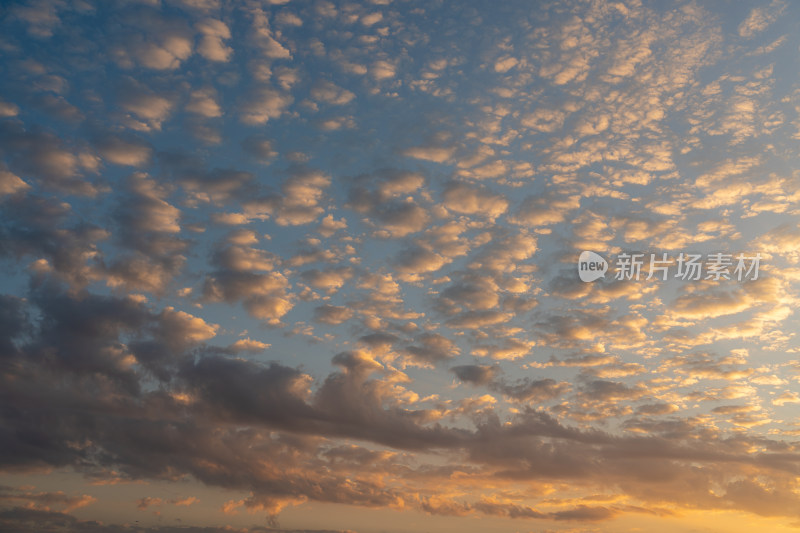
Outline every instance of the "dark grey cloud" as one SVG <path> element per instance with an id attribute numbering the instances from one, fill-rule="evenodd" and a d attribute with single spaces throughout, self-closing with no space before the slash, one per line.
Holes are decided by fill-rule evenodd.
<path id="1" fill-rule="evenodd" d="M 430 218 L 428 212 L 414 199 L 414 195 L 425 182 L 425 178 L 417 173 L 392 169 L 382 169 L 370 175 L 363 175 L 353 179 L 348 194 L 348 207 L 361 214 L 367 215 L 374 225 L 385 233 L 386 237 L 402 237 L 419 232 L 426 227 Z"/>
<path id="2" fill-rule="evenodd" d="M 71 145 L 56 134 L 41 127 L 33 127 L 27 128 L 18 122 L 5 120 L 0 122 L 0 153 L 5 159 L 10 169 L 25 179 L 31 177 L 38 180 L 41 185 L 49 189 L 78 195 L 95 196 L 99 193 L 102 185 L 95 182 L 91 167 L 87 168 L 84 161 L 79 156 L 83 147 Z"/>
<path id="3" fill-rule="evenodd" d="M 165 533 L 228 533 L 229 528 L 193 526 L 174 526 L 162 525 L 152 526 L 108 524 L 91 520 L 81 520 L 67 513 L 19 507 L 0 509 L 0 526 L 6 531 L 12 531 L 16 533 Z M 293 530 L 270 527 L 252 526 L 238 530 L 247 533 L 347 533 L 339 530 Z"/>
<path id="4" fill-rule="evenodd" d="M 158 152 L 158 162 L 167 174 L 185 190 L 192 203 L 209 203 L 223 205 L 233 200 L 241 202 L 250 201 L 257 197 L 261 191 L 261 185 L 254 182 L 255 176 L 250 172 L 233 168 L 209 168 L 202 158 L 197 155 L 175 151 L 166 152 Z"/>
<path id="5" fill-rule="evenodd" d="M 217 245 L 212 252 L 210 261 L 214 269 L 205 276 L 202 289 L 203 298 L 207 301 L 221 301 L 232 303 L 241 301 L 244 307 L 252 316 L 274 324 L 292 307 L 289 282 L 283 274 L 275 269 L 278 259 L 272 254 L 263 249 L 241 244 L 230 244 L 223 242 Z"/>
<path id="6" fill-rule="evenodd" d="M 275 149 L 271 140 L 263 136 L 252 135 L 244 139 L 241 144 L 243 150 L 249 155 L 263 161 L 268 161 L 276 157 L 278 153 Z"/>
<path id="7" fill-rule="evenodd" d="M 332 325 L 340 324 L 352 318 L 353 314 L 352 310 L 346 307 L 329 305 L 317 306 L 314 311 L 314 320 L 321 323 Z"/>
<path id="8" fill-rule="evenodd" d="M 490 390 L 503 395 L 513 401 L 536 404 L 544 403 L 560 396 L 572 388 L 565 382 L 558 382 L 551 378 L 537 379 L 526 377 L 511 381 L 505 378 L 501 369 L 498 365 L 460 365 L 451 368 L 452 372 L 463 382 L 479 386 L 485 386 Z"/>
<path id="9" fill-rule="evenodd" d="M 462 382 L 463 381 L 477 385 L 486 385 L 493 381 L 500 373 L 500 368 L 496 366 L 476 365 L 461 365 L 450 368 Z"/>
<path id="10" fill-rule="evenodd" d="M 458 355 L 460 351 L 455 343 L 446 337 L 437 333 L 423 333 L 415 338 L 416 344 L 408 346 L 404 350 L 412 359 L 418 362 L 434 364 L 454 357 Z"/>
<path id="11" fill-rule="evenodd" d="M 0 331 L 21 330 L 12 344 L 4 344 L 0 422 L 3 469 L 19 470 L 44 466 L 69 466 L 92 475 L 109 469 L 128 479 L 164 479 L 187 473 L 207 485 L 253 492 L 251 504 L 269 514 L 282 499 L 299 497 L 369 506 L 395 505 L 403 492 L 356 478 L 341 453 L 336 463 L 348 471 L 320 474 L 317 462 L 332 455 L 326 439 L 346 438 L 401 450 L 462 452 L 471 464 L 491 475 L 511 480 L 546 479 L 620 483 L 655 501 L 691 501 L 697 508 L 715 508 L 737 502 L 756 488 L 745 484 L 733 485 L 728 499 L 680 495 L 676 480 L 694 475 L 698 492 L 711 483 L 725 483 L 731 469 L 746 477 L 751 465 L 780 479 L 800 474 L 800 457 L 794 444 L 742 436 L 734 440 L 715 437 L 699 425 L 642 436 L 616 436 L 600 430 L 571 427 L 532 405 L 555 397 L 560 384 L 524 378 L 507 382 L 494 366 L 460 365 L 452 369 L 459 378 L 529 404 L 504 420 L 490 408 L 475 416 L 473 429 L 446 426 L 424 409 L 408 409 L 397 397 L 390 371 L 363 351 L 342 352 L 332 359 L 340 369 L 317 381 L 298 369 L 275 363 L 266 364 L 235 357 L 226 350 L 206 345 L 207 328 L 176 311 L 155 312 L 143 303 L 129 298 L 63 293 L 53 286 L 39 287 L 26 302 L 7 298 Z M 461 511 L 558 520 L 603 520 L 615 515 L 614 507 L 579 507 L 554 513 L 512 508 L 500 510 L 471 505 Z M 578 392 L 603 401 L 632 391 L 613 382 L 593 380 Z M 769 450 L 753 456 L 746 451 L 757 443 Z M 136 362 L 125 362 L 125 344 L 135 354 Z M 761 512 L 780 514 L 785 506 L 766 507 Z M 163 385 L 155 389 L 146 385 L 154 375 Z M 258 457 L 270 457 L 270 467 L 260 468 Z M 788 492 L 774 493 L 785 502 L 794 501 Z M 450 512 L 433 506 L 429 512 Z"/>
<path id="12" fill-rule="evenodd" d="M 98 265 L 94 259 L 98 253 L 97 243 L 108 238 L 108 230 L 74 217 L 74 213 L 69 204 L 52 198 L 35 195 L 24 195 L 4 199 L 0 204 L 2 215 L 0 222 L 0 255 L 20 261 L 29 261 L 46 260 L 46 264 L 40 264 L 40 270 L 51 270 L 59 277 L 75 287 L 82 287 L 96 277 Z"/>
<path id="13" fill-rule="evenodd" d="M 376 348 L 382 346 L 390 346 L 399 341 L 399 337 L 393 334 L 386 332 L 376 332 L 360 337 L 359 341 L 372 348 Z"/>

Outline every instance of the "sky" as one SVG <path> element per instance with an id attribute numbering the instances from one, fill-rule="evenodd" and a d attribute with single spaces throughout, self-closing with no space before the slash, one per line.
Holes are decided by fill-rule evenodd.
<path id="1" fill-rule="evenodd" d="M 800 302 L 800 4 L 788 1 L 545 1 L 28 0 L 2 2 L 0 16 L 0 530 L 17 532 L 168 533 L 268 532 L 355 533 L 463 532 L 468 533 L 788 532 L 800 530 L 800 347 L 797 309 Z"/>

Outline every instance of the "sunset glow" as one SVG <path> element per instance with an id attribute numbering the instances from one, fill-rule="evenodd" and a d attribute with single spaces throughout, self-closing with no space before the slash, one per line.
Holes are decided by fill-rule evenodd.
<path id="1" fill-rule="evenodd" d="M 800 529 L 800 341 L 797 337 L 800 290 L 800 2 L 564 1 L 18 0 L 0 5 L 0 530 L 17 532 L 170 533 L 265 532 L 458 533 L 792 532 Z"/>

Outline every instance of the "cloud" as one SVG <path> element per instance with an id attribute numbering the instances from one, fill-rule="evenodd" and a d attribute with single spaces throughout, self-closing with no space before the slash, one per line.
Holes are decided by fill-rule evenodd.
<path id="1" fill-rule="evenodd" d="M 353 311 L 345 307 L 328 305 L 327 304 L 314 309 L 314 320 L 321 323 L 332 325 L 338 325 L 348 320 L 353 317 Z"/>
<path id="2" fill-rule="evenodd" d="M 396 75 L 396 65 L 386 60 L 379 60 L 372 63 L 369 70 L 372 77 L 379 81 L 392 78 Z"/>
<path id="3" fill-rule="evenodd" d="M 300 225 L 315 222 L 324 211 L 320 205 L 325 189 L 329 186 L 331 181 L 329 176 L 319 171 L 308 169 L 297 168 L 292 170 L 292 175 L 282 184 L 283 199 L 275 210 L 275 220 L 280 225 Z"/>
<path id="4" fill-rule="evenodd" d="M 278 324 L 280 320 L 293 306 L 291 297 L 288 292 L 289 282 L 283 274 L 275 270 L 275 260 L 263 250 L 242 245 L 232 244 L 219 246 L 215 251 L 211 260 L 216 269 L 205 277 L 203 288 L 203 297 L 209 301 L 223 301 L 231 303 L 241 301 L 250 315 L 272 324 Z"/>
<path id="5" fill-rule="evenodd" d="M 128 254 L 118 256 L 113 260 L 104 262 L 101 272 L 107 284 L 113 287 L 124 286 L 130 289 L 148 290 L 161 293 L 169 282 L 177 275 L 184 263 L 185 258 L 182 254 L 188 243 L 179 237 L 181 211 L 165 200 L 169 192 L 144 173 L 134 173 L 128 179 L 126 184 L 129 194 L 123 203 L 115 210 L 114 218 L 119 226 L 116 236 L 121 246 L 132 251 L 134 255 Z"/>
<path id="6" fill-rule="evenodd" d="M 559 110 L 544 108 L 539 108 L 523 117 L 520 123 L 524 126 L 540 132 L 553 132 L 559 129 L 564 125 L 566 114 Z"/>
<path id="7" fill-rule="evenodd" d="M 340 87 L 329 81 L 320 81 L 311 90 L 311 97 L 318 101 L 324 102 L 333 105 L 343 105 L 349 103 L 355 98 L 355 94 L 347 90 Z"/>
<path id="8" fill-rule="evenodd" d="M 289 11 L 280 11 L 276 17 L 276 23 L 291 26 L 303 26 L 303 19 L 296 14 Z"/>
<path id="9" fill-rule="evenodd" d="M 599 430 L 581 430 L 564 425 L 542 411 L 524 408 L 503 425 L 493 416 L 476 421 L 475 429 L 457 429 L 434 424 L 425 411 L 400 408 L 402 376 L 396 376 L 365 352 L 353 351 L 337 354 L 332 361 L 341 369 L 327 376 L 312 391 L 310 375 L 280 364 L 264 364 L 207 352 L 198 358 L 180 356 L 170 371 L 185 400 L 181 407 L 203 415 L 204 424 L 233 421 L 295 433 L 300 441 L 263 441 L 257 452 L 251 451 L 253 432 L 210 431 L 190 425 L 172 425 L 169 435 L 148 415 L 131 421 L 129 413 L 111 431 L 68 424 L 50 429 L 64 434 L 78 430 L 114 453 L 116 463 L 132 476 L 155 476 L 169 468 L 183 470 L 211 485 L 238 486 L 255 492 L 244 504 L 275 513 L 287 502 L 299 498 L 364 505 L 393 505 L 399 496 L 432 513 L 445 513 L 459 504 L 464 512 L 552 520 L 605 520 L 623 511 L 580 505 L 543 509 L 489 505 L 482 499 L 460 504 L 444 497 L 436 505 L 394 487 L 377 487 L 346 463 L 310 484 L 304 475 L 259 467 L 250 454 L 268 452 L 296 470 L 321 450 L 300 435 L 350 436 L 403 449 L 460 449 L 495 479 L 531 479 L 566 476 L 587 483 L 606 484 L 608 480 L 657 487 L 644 498 L 657 502 L 671 496 L 669 482 L 660 485 L 641 480 L 660 479 L 662 460 L 671 461 L 672 473 L 694 470 L 704 482 L 721 482 L 734 489 L 721 503 L 702 496 L 703 486 L 686 498 L 694 498 L 694 507 L 709 508 L 738 501 L 740 481 L 724 482 L 724 475 L 713 467 L 715 458 L 726 456 L 726 469 L 742 476 L 755 461 L 769 470 L 770 452 L 755 459 L 736 445 L 711 437 L 713 442 L 687 442 L 684 438 L 615 436 Z M 151 331 L 153 343 L 171 342 L 173 355 L 212 338 L 213 327 L 185 313 L 167 309 L 157 315 L 132 300 L 94 297 L 80 300 L 41 295 L 34 301 L 45 311 L 43 327 L 35 340 L 20 346 L 24 350 L 38 350 L 38 346 L 71 345 L 74 353 L 54 352 L 63 361 L 72 360 L 68 377 L 58 374 L 64 387 L 74 378 L 132 377 L 133 367 L 91 355 L 115 347 L 114 338 L 126 331 L 136 335 Z M 548 402 L 569 390 L 553 380 L 524 378 L 507 382 L 495 367 L 461 365 L 452 369 L 461 380 L 491 388 L 517 402 Z M 581 401 L 604 402 L 643 396 L 647 389 L 594 379 L 579 390 Z M 72 402 L 85 416 L 105 412 L 113 396 L 77 395 Z M 161 391 L 147 391 L 129 386 L 120 390 L 124 394 L 145 395 L 161 413 L 181 413 Z M 79 461 L 81 455 L 66 447 L 48 450 L 48 455 L 17 455 L 13 460 Z M 422 335 L 415 346 L 443 354 L 452 346 L 438 336 Z M 167 456 L 146 465 L 134 460 L 141 451 L 157 445 Z M 6 391 L 21 400 L 32 393 L 28 385 L 11 381 Z M 252 465 L 245 478 L 230 475 L 240 463 Z M 81 332 L 91 323 L 105 334 L 88 338 Z M 66 392 L 62 387 L 39 401 L 52 402 Z M 789 507 L 758 507 L 759 512 L 781 513 Z M 35 356 L 31 363 L 53 365 L 57 360 Z M 144 344 L 135 346 L 136 359 L 145 362 Z M 220 454 L 221 437 L 236 453 Z M 50 377 L 42 372 L 24 379 L 45 380 Z M 194 444 L 188 449 L 178 444 L 187 440 Z M 359 461 L 363 469 L 374 463 Z M 23 422 L 30 426 L 38 417 Z M 173 360 L 164 354 L 162 363 Z M 339 462 L 348 456 L 337 454 Z"/>
<path id="10" fill-rule="evenodd" d="M 243 150 L 250 155 L 260 160 L 265 161 L 275 158 L 278 154 L 278 152 L 274 150 L 272 141 L 266 138 L 258 136 L 249 136 L 242 143 Z"/>
<path id="11" fill-rule="evenodd" d="M 210 169 L 203 166 L 199 160 L 175 154 L 162 154 L 162 159 L 164 166 L 173 176 L 186 192 L 187 202 L 194 205 L 209 203 L 221 205 L 234 199 L 242 200 L 253 194 L 254 190 L 252 183 L 254 177 L 252 173 L 230 168 L 216 168 Z"/>
<path id="12" fill-rule="evenodd" d="M 119 105 L 143 122 L 138 122 L 133 124 L 134 129 L 145 131 L 152 129 L 159 130 L 162 124 L 170 115 L 173 105 L 170 99 L 153 91 L 141 83 L 129 78 L 119 85 L 117 92 Z"/>
<path id="13" fill-rule="evenodd" d="M 78 496 L 70 496 L 61 491 L 55 492 L 35 492 L 21 488 L 2 487 L 0 490 L 0 502 L 7 505 L 16 505 L 30 509 L 45 512 L 56 510 L 64 512 L 70 512 L 77 509 L 91 505 L 97 501 L 95 497 L 85 494 Z"/>
<path id="14" fill-rule="evenodd" d="M 476 345 L 471 352 L 475 355 L 500 360 L 513 360 L 523 358 L 529 354 L 536 342 L 511 338 L 507 338 L 495 343 Z M 529 310 L 537 304 L 535 302 L 522 304 L 518 312 L 523 312 Z"/>
<path id="15" fill-rule="evenodd" d="M 478 385 L 486 385 L 494 380 L 499 372 L 499 367 L 493 366 L 467 365 L 462 365 L 460 366 L 456 366 L 451 369 L 461 381 L 472 383 Z"/>
<path id="16" fill-rule="evenodd" d="M 448 285 L 439 295 L 439 306 L 448 313 L 458 312 L 463 308 L 471 310 L 486 310 L 496 308 L 500 301 L 499 288 L 496 282 L 487 277 L 467 274 L 463 276 L 459 280 Z"/>
<path id="17" fill-rule="evenodd" d="M 3 244 L 0 251 L 4 257 L 11 259 L 33 261 L 34 271 L 39 270 L 59 278 L 75 288 L 84 286 L 99 276 L 97 267 L 92 261 L 98 254 L 98 243 L 109 237 L 109 231 L 96 226 L 69 224 L 70 210 L 69 205 L 35 195 L 28 194 L 23 196 L 14 196 L 5 199 L 2 205 L 4 215 L 0 229 Z"/>
<path id="18" fill-rule="evenodd" d="M 240 339 L 231 345 L 231 349 L 238 352 L 241 351 L 260 352 L 267 349 L 271 346 L 270 344 L 248 338 Z"/>
<path id="19" fill-rule="evenodd" d="M 248 531 L 282 531 L 276 522 L 285 514 L 301 530 L 316 520 L 331 529 L 429 514 L 431 529 L 468 529 L 477 519 L 485 528 L 550 529 L 691 528 L 696 516 L 714 516 L 719 528 L 772 529 L 798 519 L 796 353 L 796 317 L 799 256 L 796 81 L 786 52 L 796 48 L 793 4 L 769 2 L 726 13 L 709 4 L 567 3 L 531 10 L 470 5 L 447 10 L 379 0 L 360 5 L 330 2 L 244 1 L 234 8 L 218 0 L 128 1 L 113 3 L 20 0 L 1 21 L 4 76 L 0 83 L 0 253 L 4 283 L 0 301 L 1 469 L 18 481 L 0 489 L 0 530 L 121 532 L 150 516 L 149 532 L 217 532 L 199 524 L 198 504 L 209 521 Z M 758 280 L 609 279 L 580 282 L 574 261 L 583 249 L 612 258 L 622 252 L 762 254 Z M 114 500 L 98 485 L 125 484 L 126 499 L 109 520 L 98 521 Z"/>
<path id="20" fill-rule="evenodd" d="M 240 118 L 243 123 L 250 125 L 259 125 L 267 123 L 271 119 L 277 119 L 286 111 L 293 101 L 293 97 L 289 94 L 283 93 L 271 87 L 266 86 L 252 90 L 249 96 L 240 107 Z"/>
<path id="21" fill-rule="evenodd" d="M 202 38 L 198 46 L 198 53 L 210 61 L 224 62 L 228 61 L 233 51 L 231 47 L 225 44 L 224 41 L 230 39 L 231 35 L 229 28 L 225 23 L 219 20 L 209 18 L 197 23 L 195 27 L 202 34 Z"/>
<path id="22" fill-rule="evenodd" d="M 102 157 L 113 164 L 138 167 L 143 166 L 150 161 L 152 154 L 152 149 L 150 145 L 138 138 L 130 136 L 122 136 L 105 133 L 97 137 L 95 144 L 98 151 Z"/>
<path id="23" fill-rule="evenodd" d="M 213 118 L 221 116 L 222 112 L 221 108 L 215 99 L 215 91 L 209 88 L 205 88 L 191 92 L 189 103 L 185 106 L 187 111 L 207 118 Z"/>
<path id="24" fill-rule="evenodd" d="M 377 233 L 381 237 L 401 237 L 421 231 L 426 225 L 430 218 L 428 211 L 418 204 L 411 194 L 417 191 L 424 183 L 424 179 L 420 174 L 389 169 L 382 169 L 373 176 L 364 175 L 355 179 L 355 185 L 349 189 L 348 206 L 357 212 L 371 216 L 369 221 L 382 229 Z M 403 198 L 398 198 L 402 195 L 408 195 Z"/>
<path id="25" fill-rule="evenodd" d="M 451 183 L 445 188 L 444 195 L 444 205 L 450 210 L 458 213 L 471 214 L 478 214 L 486 216 L 490 218 L 495 218 L 505 212 L 508 207 L 508 201 L 501 195 L 492 193 L 484 188 L 472 187 L 466 184 L 458 183 Z"/>
<path id="26" fill-rule="evenodd" d="M 249 37 L 250 42 L 256 49 L 260 50 L 264 57 L 272 59 L 284 59 L 291 58 L 292 54 L 280 41 L 280 33 L 273 32 L 269 22 L 269 18 L 267 14 L 263 9 L 253 6 L 249 6 L 248 10 L 251 21 L 251 27 Z"/>
<path id="27" fill-rule="evenodd" d="M 786 6 L 783 2 L 773 1 L 769 7 L 761 7 L 753 8 L 745 20 L 741 22 L 738 28 L 738 32 L 741 37 L 749 38 L 760 32 L 764 31 L 770 24 L 776 21 L 784 10 Z"/>
<path id="28" fill-rule="evenodd" d="M 69 527 L 74 530 L 89 531 L 96 533 L 122 533 L 129 529 L 126 525 L 106 524 L 91 520 L 81 520 L 69 514 L 59 512 L 35 510 L 19 507 L 0 511 L 0 525 L 7 528 L 24 533 L 33 533 L 44 528 Z M 224 533 L 225 528 L 194 526 L 139 526 L 139 531 L 146 533 Z M 256 526 L 242 529 L 242 533 L 263 533 L 270 531 L 277 533 L 353 533 L 346 531 L 322 530 L 290 530 L 260 527 Z"/>
<path id="29" fill-rule="evenodd" d="M 776 397 L 772 402 L 775 405 L 781 406 L 789 404 L 795 404 L 800 403 L 800 395 L 792 392 L 784 392 Z"/>
<path id="30" fill-rule="evenodd" d="M 25 22 L 29 33 L 37 38 L 44 39 L 52 37 L 55 29 L 61 24 L 60 11 L 64 10 L 68 7 L 66 3 L 61 1 L 43 0 L 33 0 L 22 4 L 15 5 L 10 11 L 11 17 Z"/>
<path id="31" fill-rule="evenodd" d="M 321 270 L 313 269 L 305 271 L 301 274 L 302 279 L 315 288 L 321 289 L 331 293 L 338 291 L 353 275 L 352 269 L 348 267 L 336 267 L 331 269 Z"/>
<path id="32" fill-rule="evenodd" d="M 30 188 L 28 184 L 17 176 L 7 170 L 0 170 L 0 195 L 5 195 L 16 194 Z"/>
<path id="33" fill-rule="evenodd" d="M 7 160 L 9 170 L 24 177 L 31 175 L 37 178 L 48 188 L 81 195 L 94 196 L 99 193 L 99 188 L 84 177 L 84 172 L 94 170 L 94 162 L 82 153 L 70 147 L 52 132 L 44 131 L 39 128 L 28 131 L 18 124 L 7 122 L 0 125 L 0 139 L 4 145 L 0 151 Z"/>
<path id="34" fill-rule="evenodd" d="M 156 9 L 144 6 L 134 6 L 119 14 L 122 29 L 116 33 L 114 39 L 115 43 L 110 50 L 111 56 L 122 68 L 131 69 L 137 64 L 153 70 L 168 71 L 177 69 L 191 56 L 193 49 L 193 36 L 190 28 L 184 21 L 176 17 L 168 16 Z"/>
<path id="35" fill-rule="evenodd" d="M 440 163 L 446 162 L 452 158 L 455 152 L 455 148 L 449 147 L 420 146 L 408 148 L 402 153 L 408 157 Z"/>
<path id="36" fill-rule="evenodd" d="M 19 112 L 19 107 L 12 103 L 4 101 L 0 101 L 0 117 L 11 117 L 16 116 Z"/>
<path id="37" fill-rule="evenodd" d="M 369 14 L 363 15 L 360 19 L 361 23 L 366 26 L 371 26 L 383 20 L 383 14 L 379 12 L 375 12 Z"/>
<path id="38" fill-rule="evenodd" d="M 495 72 L 503 73 L 507 72 L 513 68 L 518 64 L 518 60 L 513 57 L 505 57 L 495 62 L 494 67 Z"/>
<path id="39" fill-rule="evenodd" d="M 439 254 L 421 247 L 410 248 L 400 251 L 393 262 L 399 272 L 418 275 L 436 271 L 446 264 L 447 260 Z"/>
<path id="40" fill-rule="evenodd" d="M 450 368 L 461 381 L 477 386 L 486 386 L 489 390 L 501 394 L 514 401 L 539 404 L 557 398 L 570 389 L 569 384 L 564 382 L 559 383 L 550 378 L 540 379 L 523 378 L 512 382 L 502 377 L 502 372 L 498 366 L 474 365 L 462 365 Z"/>
<path id="41" fill-rule="evenodd" d="M 522 262 L 531 257 L 537 251 L 537 241 L 535 237 L 526 233 L 510 233 L 504 230 L 499 232 L 491 241 L 479 250 L 477 254 L 473 256 L 471 267 L 477 269 L 482 268 L 494 272 L 512 272 L 518 269 Z"/>
<path id="42" fill-rule="evenodd" d="M 334 235 L 337 231 L 347 229 L 347 224 L 346 219 L 343 218 L 338 220 L 333 217 L 334 216 L 330 214 L 324 217 L 317 230 L 322 236 L 327 237 Z"/>
<path id="43" fill-rule="evenodd" d="M 516 212 L 509 220 L 513 223 L 530 227 L 541 226 L 545 226 L 563 222 L 566 218 L 569 212 L 580 207 L 580 197 L 577 195 L 564 196 L 554 192 L 549 194 L 536 197 L 530 197 L 524 200 L 522 204 Z"/>
<path id="44" fill-rule="evenodd" d="M 408 356 L 411 361 L 424 365 L 429 364 L 434 364 L 455 357 L 460 351 L 456 345 L 449 339 L 439 334 L 433 333 L 424 333 L 415 338 L 416 344 L 407 347 L 403 350 Z"/>

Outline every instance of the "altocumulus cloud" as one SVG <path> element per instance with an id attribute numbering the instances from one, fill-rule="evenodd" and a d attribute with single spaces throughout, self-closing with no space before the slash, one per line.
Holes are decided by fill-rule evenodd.
<path id="1" fill-rule="evenodd" d="M 162 2 L 16 0 L 0 9 L 0 258 L 0 529 L 16 531 L 177 532 L 371 532 L 393 523 L 397 531 L 520 530 L 619 531 L 623 528 L 720 531 L 779 530 L 800 520 L 797 330 L 799 149 L 796 4 L 776 1 L 724 9 L 713 3 L 563 2 L 552 5 L 429 3 L 181 0 Z M 762 254 L 758 280 L 616 280 L 579 281 L 574 262 L 584 249 L 609 257 L 621 252 Z"/>

